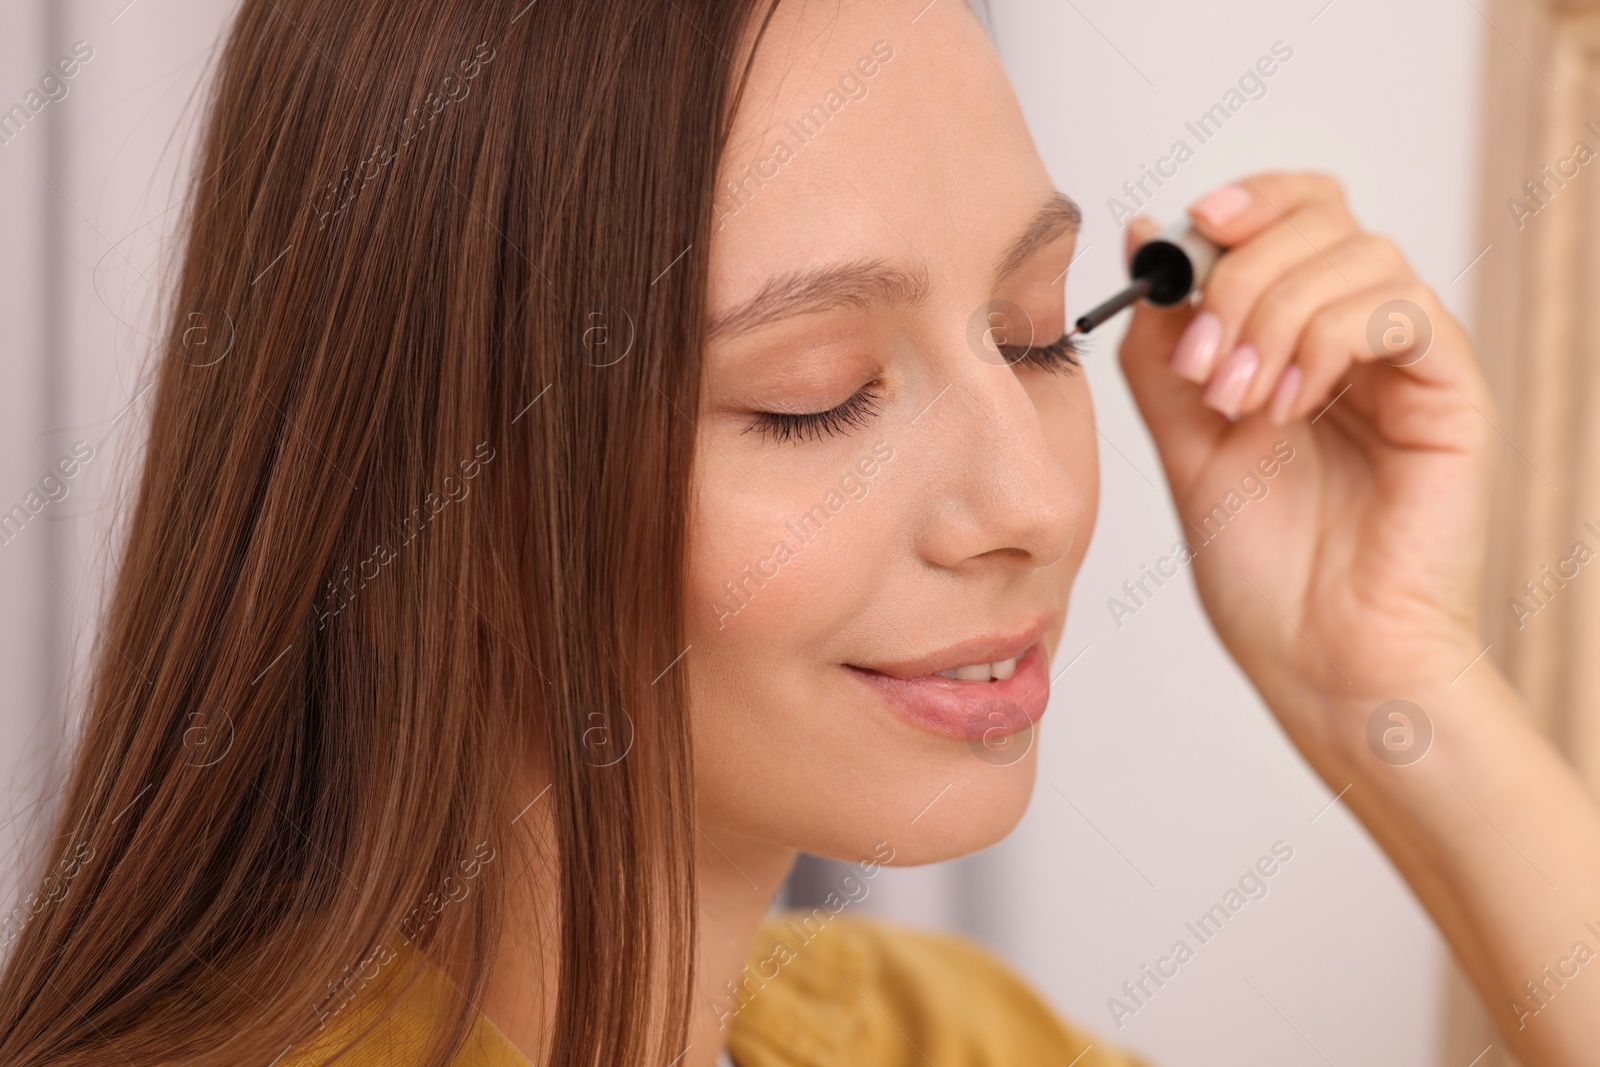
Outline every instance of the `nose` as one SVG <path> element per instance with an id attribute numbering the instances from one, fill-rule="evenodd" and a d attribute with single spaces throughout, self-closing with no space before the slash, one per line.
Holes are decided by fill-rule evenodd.
<path id="1" fill-rule="evenodd" d="M 919 419 L 919 446 L 931 449 L 929 491 L 937 497 L 916 535 L 921 554 L 929 562 L 948 569 L 963 569 L 981 561 L 1006 560 L 1027 568 L 1045 567 L 1060 560 L 1087 531 L 1079 529 L 1089 506 L 1063 458 L 1054 452 L 1039 410 L 1015 371 L 1008 367 L 988 365 L 967 354 L 946 394 Z M 1067 418 L 1089 417 L 1069 409 Z"/>

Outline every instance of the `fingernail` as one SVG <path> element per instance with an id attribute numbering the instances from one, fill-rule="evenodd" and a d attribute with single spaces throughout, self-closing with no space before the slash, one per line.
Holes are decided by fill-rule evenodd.
<path id="1" fill-rule="evenodd" d="M 1171 359 L 1171 369 L 1180 376 L 1198 384 L 1205 382 L 1213 364 L 1221 338 L 1222 328 L 1220 321 L 1215 315 L 1207 311 L 1202 311 L 1191 320 L 1174 349 Z"/>
<path id="2" fill-rule="evenodd" d="M 1251 202 L 1251 195 L 1239 185 L 1229 185 L 1213 191 L 1201 199 L 1193 206 L 1192 211 L 1202 216 L 1204 221 L 1214 226 L 1220 226 L 1244 210 Z"/>
<path id="3" fill-rule="evenodd" d="M 1287 421 L 1289 412 L 1298 394 L 1302 381 L 1302 373 L 1296 365 L 1290 365 L 1282 374 L 1274 391 L 1270 404 L 1270 420 L 1276 426 L 1283 426 Z"/>
<path id="4" fill-rule="evenodd" d="M 1237 418 L 1239 407 L 1259 367 L 1260 361 L 1257 349 L 1247 343 L 1239 346 L 1225 359 L 1210 383 L 1204 395 L 1205 403 L 1230 418 Z"/>

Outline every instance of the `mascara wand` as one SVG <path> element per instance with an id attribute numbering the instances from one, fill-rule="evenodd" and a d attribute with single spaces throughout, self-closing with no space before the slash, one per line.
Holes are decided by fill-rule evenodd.
<path id="1" fill-rule="evenodd" d="M 1183 219 L 1159 233 L 1135 252 L 1130 264 L 1131 284 L 1077 319 L 1068 337 L 1088 333 L 1141 298 L 1156 306 L 1171 307 L 1185 300 L 1205 283 L 1222 249 L 1193 229 L 1189 219 Z"/>

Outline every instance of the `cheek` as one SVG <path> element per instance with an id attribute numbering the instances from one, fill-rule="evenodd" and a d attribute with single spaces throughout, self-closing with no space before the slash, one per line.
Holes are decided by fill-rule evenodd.
<path id="1" fill-rule="evenodd" d="M 1098 443 L 1094 420 L 1094 411 L 1086 376 L 1080 369 L 1075 375 L 1050 378 L 1036 376 L 1027 382 L 1026 387 L 1035 404 L 1048 445 L 1059 463 L 1067 470 L 1081 498 L 1083 508 L 1075 541 L 1067 560 L 1071 565 L 1065 579 L 1070 583 L 1086 550 L 1097 514 L 1099 482 Z"/>
<path id="2" fill-rule="evenodd" d="M 794 519 L 805 511 L 799 497 L 764 478 L 755 485 L 743 484 L 739 474 L 715 471 L 726 463 L 712 459 L 698 484 L 696 519 L 691 536 L 688 581 L 688 637 L 713 655 L 739 655 L 742 648 L 756 648 L 764 630 L 771 637 L 774 615 L 797 607 L 810 547 L 798 537 L 810 525 L 795 526 Z"/>
<path id="3" fill-rule="evenodd" d="M 851 684 L 842 670 L 862 608 L 861 590 L 890 565 L 896 541 L 885 532 L 901 521 L 884 471 L 871 483 L 865 497 L 852 498 L 839 487 L 866 444 L 830 450 L 828 461 L 785 455 L 790 471 L 745 464 L 749 481 L 709 448 L 697 459 L 695 505 L 686 578 L 686 676 L 695 754 L 697 803 L 702 823 L 827 854 L 866 855 L 883 828 L 862 819 L 859 808 L 863 793 L 881 793 L 873 810 L 883 810 L 901 789 L 896 776 L 885 772 L 903 740 Z"/>
<path id="4" fill-rule="evenodd" d="M 1098 440 L 1094 424 L 1094 413 L 1086 378 L 1081 371 L 1070 377 L 1057 377 L 1053 382 L 1044 380 L 1028 381 L 1027 387 L 1038 411 L 1048 445 L 1056 459 L 1068 472 L 1081 497 L 1082 509 L 1073 543 L 1066 555 L 1053 569 L 1052 577 L 1060 603 L 1065 606 L 1088 549 L 1097 515 L 1099 482 Z M 1056 655 L 1067 621 L 1064 614 L 1045 636 L 1046 646 Z"/>
<path id="5" fill-rule="evenodd" d="M 795 459 L 788 472 L 754 467 L 742 473 L 710 449 L 697 458 L 695 508 L 686 585 L 687 633 L 698 659 L 715 663 L 720 677 L 746 689 L 769 690 L 799 680 L 789 676 L 826 658 L 825 651 L 859 608 L 859 599 L 842 578 L 884 570 L 895 539 L 882 535 L 882 524 L 893 522 L 873 479 L 860 477 L 854 466 L 863 447 L 837 450 L 837 463 Z"/>

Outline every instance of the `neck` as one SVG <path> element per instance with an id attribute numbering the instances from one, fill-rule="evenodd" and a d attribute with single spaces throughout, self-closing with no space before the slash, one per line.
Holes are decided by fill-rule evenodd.
<path id="1" fill-rule="evenodd" d="M 792 866 L 797 851 L 706 827 L 698 836 L 699 928 L 695 990 L 690 1019 L 690 1048 L 682 1062 L 685 1067 L 712 1067 L 727 1041 L 730 1025 L 725 1007 L 729 982 L 738 985 L 759 925 Z"/>
<path id="2" fill-rule="evenodd" d="M 728 982 L 737 985 L 761 922 L 793 864 L 797 851 L 700 823 L 695 836 L 699 901 L 696 970 L 687 1047 L 672 1067 L 714 1067 L 732 1028 L 725 1009 Z M 511 887 L 506 933 L 497 952 L 494 976 L 480 1008 L 485 1016 L 534 1064 L 545 1064 L 550 1053 L 544 1036 L 550 1032 L 558 991 L 545 977 L 557 973 L 560 938 L 549 935 L 558 928 L 552 903 L 558 899 L 556 878 L 550 864 L 536 860 L 509 869 L 526 872 L 528 879 Z M 547 821 L 526 820 L 525 845 L 535 857 L 553 855 Z M 517 922 L 517 916 L 532 917 L 534 922 Z"/>

